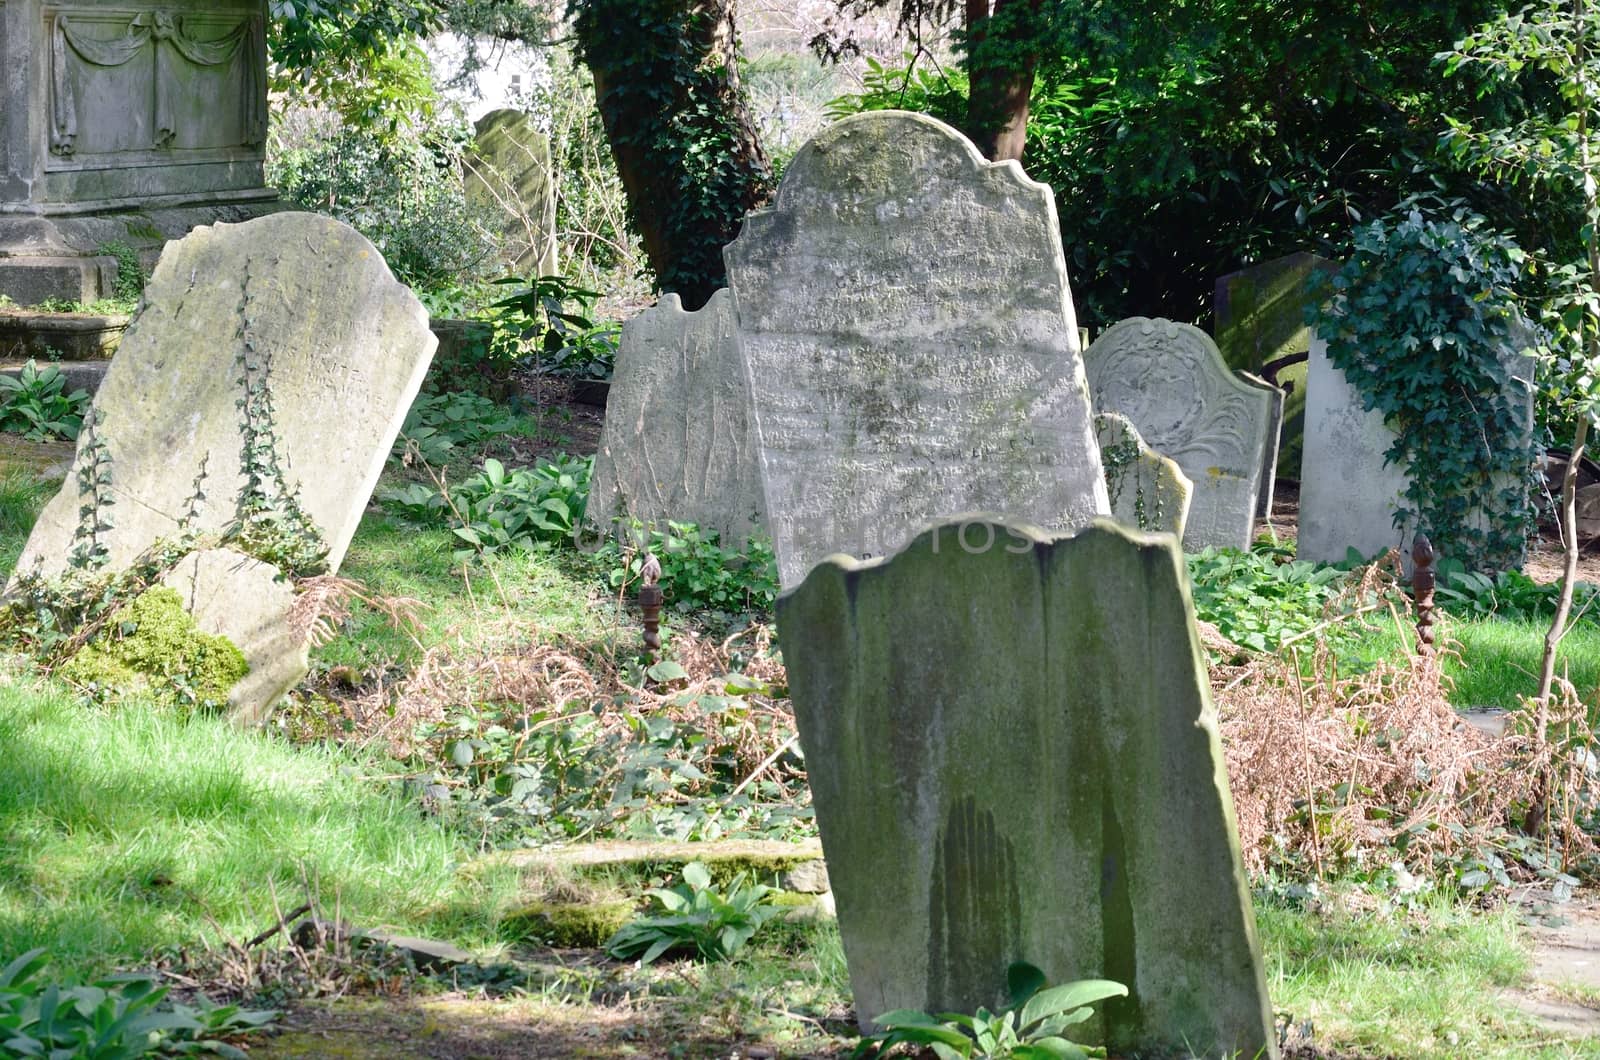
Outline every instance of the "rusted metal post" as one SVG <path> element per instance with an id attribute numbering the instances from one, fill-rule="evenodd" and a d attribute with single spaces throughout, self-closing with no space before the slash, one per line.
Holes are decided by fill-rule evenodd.
<path id="1" fill-rule="evenodd" d="M 1436 576 L 1433 566 L 1435 557 L 1433 546 L 1425 534 L 1419 532 L 1414 539 L 1412 551 L 1413 571 L 1411 580 L 1417 619 L 1418 653 L 1430 656 L 1434 651 L 1435 604 L 1434 599 Z"/>
<path id="2" fill-rule="evenodd" d="M 661 644 L 659 629 L 660 614 L 664 599 L 664 592 L 658 584 L 661 573 L 660 561 L 652 554 L 647 553 L 641 571 L 642 583 L 637 595 L 643 619 L 645 656 L 648 664 L 653 664 Z"/>

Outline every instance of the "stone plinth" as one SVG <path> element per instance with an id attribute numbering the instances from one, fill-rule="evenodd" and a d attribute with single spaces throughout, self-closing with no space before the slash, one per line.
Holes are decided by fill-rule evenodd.
<path id="1" fill-rule="evenodd" d="M 276 202 L 262 180 L 267 123 L 265 29 L 266 5 L 260 0 L 177 0 L 51 4 L 38 0 L 8 0 L 0 5 L 0 292 L 25 305 L 49 298 L 86 301 L 109 294 L 116 263 L 101 252 L 106 243 L 119 242 L 152 252 L 197 224 L 246 218 Z"/>

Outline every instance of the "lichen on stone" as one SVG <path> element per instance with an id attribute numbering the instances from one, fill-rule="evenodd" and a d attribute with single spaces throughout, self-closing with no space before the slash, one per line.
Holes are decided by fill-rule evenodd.
<path id="1" fill-rule="evenodd" d="M 99 695 L 146 694 L 160 702 L 199 708 L 220 708 L 226 705 L 229 692 L 251 669 L 241 651 L 227 638 L 202 632 L 185 609 L 180 594 L 170 587 L 158 586 L 146 590 L 115 615 L 100 633 L 61 667 L 57 674 L 72 683 L 94 690 Z"/>

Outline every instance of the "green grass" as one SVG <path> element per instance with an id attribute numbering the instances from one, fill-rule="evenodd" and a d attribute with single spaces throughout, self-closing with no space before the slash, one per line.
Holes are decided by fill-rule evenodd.
<path id="1" fill-rule="evenodd" d="M 40 484 L 32 474 L 12 471 L 0 474 L 0 572 L 7 574 L 13 569 L 34 523 L 43 507 L 55 491 L 55 487 Z"/>
<path id="2" fill-rule="evenodd" d="M 1367 1055 L 1415 1058 L 1594 1056 L 1600 1039 L 1559 1042 L 1511 1010 L 1499 993 L 1524 981 L 1530 964 L 1513 911 L 1483 912 L 1437 899 L 1411 913 L 1378 911 L 1315 913 L 1291 910 L 1271 901 L 1257 903 L 1257 918 L 1274 1009 L 1295 1021 L 1312 1020 L 1318 1041 Z"/>
<path id="3" fill-rule="evenodd" d="M 264 733 L 239 731 L 212 717 L 179 718 L 133 701 L 108 710 L 81 705 L 59 690 L 0 674 L 0 773 L 0 956 L 46 946 L 62 971 L 90 974 L 137 961 L 154 948 L 193 942 L 198 936 L 247 938 L 274 922 L 274 899 L 286 909 L 300 903 L 308 880 L 331 916 L 335 907 L 352 922 L 440 934 L 474 945 L 493 942 L 494 916 L 516 882 L 512 874 L 490 871 L 467 880 L 458 870 L 470 852 L 463 843 L 386 785 L 360 779 L 354 762 L 329 749 L 293 748 Z"/>
<path id="4" fill-rule="evenodd" d="M 1471 619 L 1444 615 L 1442 629 L 1457 642 L 1457 655 L 1445 659 L 1445 673 L 1453 683 L 1450 700 L 1458 708 L 1481 707 L 1517 708 L 1519 697 L 1535 694 L 1548 622 L 1523 618 L 1480 617 Z M 1558 673 L 1568 672 L 1581 698 L 1592 704 L 1600 703 L 1600 621 L 1589 615 L 1564 639 L 1558 655 Z M 1399 635 L 1389 623 L 1377 623 L 1360 641 L 1353 652 L 1360 659 L 1396 658 L 1402 649 Z"/>

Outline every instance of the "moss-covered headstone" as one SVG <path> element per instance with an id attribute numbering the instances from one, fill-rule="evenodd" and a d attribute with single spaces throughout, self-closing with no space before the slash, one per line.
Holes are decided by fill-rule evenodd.
<path id="1" fill-rule="evenodd" d="M 778 622 L 857 1009 L 862 1026 L 889 1010 L 965 1011 L 1004 1003 L 1007 965 L 1020 960 L 1038 965 L 1052 982 L 1105 977 L 1128 985 L 1130 997 L 1105 1003 L 1100 1031 L 1114 1048 L 1150 1054 L 1271 1056 L 1276 1042 L 1227 782 L 1181 555 L 1170 535 L 1140 535 L 1103 520 L 1070 538 L 976 516 L 927 531 L 887 562 L 831 557 L 778 602 Z"/>

